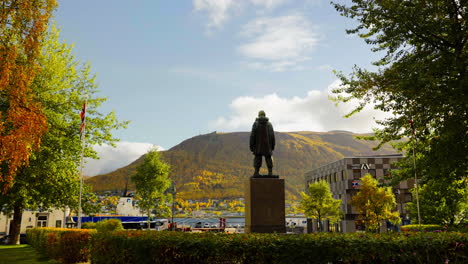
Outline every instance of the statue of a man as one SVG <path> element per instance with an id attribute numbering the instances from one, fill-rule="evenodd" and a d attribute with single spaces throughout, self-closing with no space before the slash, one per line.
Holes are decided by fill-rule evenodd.
<path id="1" fill-rule="evenodd" d="M 250 137 L 250 149 L 255 156 L 254 161 L 254 165 L 255 171 L 253 177 L 258 177 L 260 168 L 262 164 L 262 156 L 264 156 L 267 164 L 268 170 L 268 175 L 272 175 L 273 164 L 272 157 L 272 153 L 275 147 L 275 139 L 273 127 L 266 115 L 264 111 L 259 111 L 258 117 L 254 123 L 252 129 Z"/>

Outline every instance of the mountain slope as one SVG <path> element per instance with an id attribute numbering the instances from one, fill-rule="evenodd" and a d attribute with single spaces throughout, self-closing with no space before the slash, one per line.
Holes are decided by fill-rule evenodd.
<path id="1" fill-rule="evenodd" d="M 164 160 L 170 164 L 172 170 L 170 176 L 176 183 L 179 197 L 191 199 L 234 197 L 243 197 L 245 180 L 253 174 L 253 156 L 249 150 L 249 132 L 224 133 L 213 133 L 202 135 L 191 138 L 168 150 L 161 153 Z M 296 196 L 304 187 L 304 173 L 311 169 L 342 158 L 348 156 L 384 154 L 396 153 L 390 146 L 384 146 L 378 151 L 371 150 L 377 143 L 355 139 L 356 134 L 344 131 L 332 131 L 323 133 L 313 132 L 291 132 L 287 133 L 275 132 L 277 145 L 274 154 L 274 173 L 285 179 L 287 194 Z M 134 173 L 137 166 L 142 162 L 143 158 L 141 157 L 129 165 L 110 173 L 93 177 L 85 181 L 93 186 L 93 190 L 99 192 L 107 190 L 123 190 L 128 178 Z M 133 185 L 130 181 L 128 189 L 134 189 Z M 264 163 L 261 173 L 266 174 Z"/>

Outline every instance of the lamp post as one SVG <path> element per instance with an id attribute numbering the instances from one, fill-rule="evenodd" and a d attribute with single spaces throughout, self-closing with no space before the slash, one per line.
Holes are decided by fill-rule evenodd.
<path id="1" fill-rule="evenodd" d="M 400 189 L 395 189 L 395 191 L 394 191 L 397 204 L 397 208 L 399 213 L 399 216 L 403 223 L 402 207 L 401 198 L 400 193 L 401 195 L 401 193 Z M 400 205 L 398 209 L 398 204 Z"/>
<path id="2" fill-rule="evenodd" d="M 172 208 L 171 223 L 172 223 L 171 227 L 172 231 L 175 231 L 174 215 L 175 209 L 176 190 L 176 187 L 174 181 L 171 186 L 171 193 L 173 196 Z"/>

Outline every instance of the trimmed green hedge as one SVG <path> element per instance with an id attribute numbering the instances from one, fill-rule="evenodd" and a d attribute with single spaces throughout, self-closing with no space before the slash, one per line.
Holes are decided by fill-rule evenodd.
<path id="1" fill-rule="evenodd" d="M 95 230 L 79 229 L 49 228 L 33 228 L 27 230 L 27 240 L 29 244 L 42 254 L 52 259 L 56 259 L 64 263 L 71 263 L 86 262 L 89 260 L 90 254 L 89 246 L 91 237 Z"/>
<path id="2" fill-rule="evenodd" d="M 80 228 L 85 229 L 96 229 L 96 223 L 92 222 L 84 222 L 83 224 L 82 222 L 82 227 Z"/>
<path id="3" fill-rule="evenodd" d="M 440 225 L 437 225 L 433 224 L 434 225 L 426 224 L 418 225 L 416 224 L 412 224 L 414 225 L 409 225 L 401 226 L 401 231 L 407 232 L 410 231 L 414 232 L 423 231 L 442 231 L 443 229 L 444 228 Z"/>
<path id="4" fill-rule="evenodd" d="M 468 263 L 468 238 L 466 234 L 460 233 L 402 233 L 368 234 L 363 233 L 343 234 L 324 233 L 301 235 L 267 234 L 235 234 L 191 233 L 143 231 L 121 231 L 107 234 L 96 233 L 93 237 L 91 243 L 91 261 L 96 264 L 141 263 L 311 263 L 443 263 Z"/>

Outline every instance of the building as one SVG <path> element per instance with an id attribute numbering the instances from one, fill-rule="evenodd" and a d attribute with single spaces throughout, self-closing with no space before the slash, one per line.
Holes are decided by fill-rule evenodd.
<path id="1" fill-rule="evenodd" d="M 136 201 L 132 198 L 134 197 L 120 197 L 118 203 L 116 207 L 116 213 L 117 215 L 128 216 L 142 216 L 143 214 L 140 209 L 136 206 Z"/>
<path id="2" fill-rule="evenodd" d="M 20 233 L 26 233 L 26 229 L 36 227 L 56 227 L 60 228 L 71 227 L 67 221 L 70 220 L 69 213 L 69 209 L 65 210 L 54 209 L 47 211 L 40 211 L 26 210 L 23 212 Z M 8 216 L 4 214 L 0 214 L 0 237 L 4 235 L 8 235 L 10 230 L 10 225 L 12 220 L 12 216 Z"/>
<path id="3" fill-rule="evenodd" d="M 360 178 L 368 173 L 374 177 L 381 183 L 388 182 L 391 177 L 391 173 L 392 169 L 396 169 L 394 163 L 404 157 L 401 155 L 398 154 L 394 155 L 384 155 L 368 156 L 348 157 L 325 165 L 308 172 L 305 175 L 306 191 L 309 184 L 322 180 L 328 182 L 334 198 L 342 200 L 341 210 L 344 212 L 344 219 L 338 224 L 334 225 L 330 225 L 325 221 L 324 226 L 326 230 L 338 232 L 353 232 L 362 228 L 360 221 L 358 219 L 358 214 L 350 204 L 352 196 L 357 193 L 360 188 Z M 412 200 L 411 194 L 409 190 L 414 187 L 414 180 L 402 181 L 399 185 L 393 187 L 393 191 L 396 197 L 397 209 L 402 219 L 402 223 L 405 224 L 409 222 L 409 217 L 404 204 Z M 314 232 L 317 228 L 317 222 L 310 221 L 309 228 Z M 382 231 L 392 227 L 385 223 L 382 227 Z"/>

